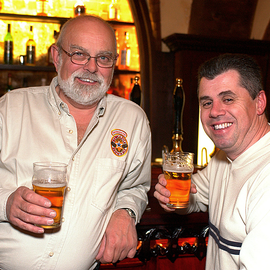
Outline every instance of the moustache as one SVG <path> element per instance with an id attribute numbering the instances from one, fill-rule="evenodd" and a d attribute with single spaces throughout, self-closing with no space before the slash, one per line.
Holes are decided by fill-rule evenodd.
<path id="1" fill-rule="evenodd" d="M 85 73 L 84 71 L 84 73 L 80 72 L 76 72 L 72 74 L 73 80 L 76 78 L 79 78 L 80 80 L 89 81 L 87 80 L 91 81 L 89 80 L 95 81 L 101 84 L 103 81 L 98 75 L 94 74 Z"/>

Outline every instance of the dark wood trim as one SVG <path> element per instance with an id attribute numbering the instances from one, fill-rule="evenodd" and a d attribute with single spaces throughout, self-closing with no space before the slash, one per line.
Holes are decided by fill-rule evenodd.
<path id="1" fill-rule="evenodd" d="M 151 105 L 152 83 L 152 76 L 153 54 L 153 37 L 150 20 L 147 4 L 145 0 L 139 0 L 141 1 L 133 0 L 128 0 L 133 16 L 137 33 L 138 38 L 139 52 L 140 56 L 141 82 L 141 87 L 143 95 L 142 102 L 142 106 L 146 113 L 149 119 L 151 119 Z"/>
<path id="2" fill-rule="evenodd" d="M 169 47 L 170 51 L 175 52 L 185 50 L 203 51 L 225 53 L 242 53 L 256 55 L 262 55 L 270 52 L 270 42 L 268 41 L 257 40 L 233 39 L 220 38 L 206 37 L 197 35 L 181 34 L 175 33 L 161 40 Z"/>
<path id="3" fill-rule="evenodd" d="M 151 23 L 153 34 L 155 41 L 155 50 L 160 51 L 161 51 L 161 31 L 160 12 L 160 1 L 158 0 L 148 0 L 149 6 L 149 11 Z"/>

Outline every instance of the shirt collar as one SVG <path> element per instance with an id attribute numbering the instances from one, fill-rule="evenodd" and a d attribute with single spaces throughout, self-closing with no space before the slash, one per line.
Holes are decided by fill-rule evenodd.
<path id="1" fill-rule="evenodd" d="M 232 163 L 237 166 L 244 165 L 254 158 L 254 155 L 258 156 L 266 154 L 265 153 L 265 149 L 266 147 L 270 147 L 270 132 L 268 132 L 256 142 L 251 146 L 247 149 L 239 156 L 234 160 L 232 161 L 227 157 L 228 160 Z"/>

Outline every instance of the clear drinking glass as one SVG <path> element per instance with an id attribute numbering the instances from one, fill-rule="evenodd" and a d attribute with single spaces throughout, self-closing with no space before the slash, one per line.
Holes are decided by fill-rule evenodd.
<path id="1" fill-rule="evenodd" d="M 52 225 L 36 225 L 48 229 L 55 228 L 59 227 L 61 224 L 62 210 L 64 198 L 65 190 L 67 183 L 67 164 L 55 162 L 35 162 L 33 165 L 33 176 L 32 180 L 33 190 L 38 194 L 50 200 L 52 205 L 51 208 L 56 211 L 57 214 Z"/>
<path id="2" fill-rule="evenodd" d="M 193 162 L 194 154 L 187 152 L 175 152 L 173 153 L 163 153 L 163 172 L 167 181 L 167 185 L 166 188 L 171 192 L 170 201 L 167 206 L 171 208 L 184 208 L 188 207 L 189 203 L 189 198 L 191 182 L 191 176 L 193 172 L 194 168 Z"/>

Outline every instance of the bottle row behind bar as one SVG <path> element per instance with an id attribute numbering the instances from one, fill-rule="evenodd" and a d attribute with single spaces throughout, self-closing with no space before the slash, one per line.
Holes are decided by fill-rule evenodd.
<path id="1" fill-rule="evenodd" d="M 67 18 L 76 16 L 76 7 L 80 6 L 84 8 L 83 11 L 84 14 L 90 14 L 101 17 L 106 20 L 116 20 L 124 22 L 133 22 L 131 11 L 129 5 L 128 0 L 89 0 L 85 1 L 79 0 L 16 0 L 0 0 L 0 12 L 5 13 L 31 15 L 61 17 L 67 17 Z"/>
<path id="2" fill-rule="evenodd" d="M 2 70 L 0 73 L 0 96 L 11 90 L 23 87 L 39 86 L 44 85 L 49 85 L 53 77 L 57 75 L 56 72 L 29 71 L 12 71 Z M 109 94 L 113 94 L 124 98 L 132 100 L 141 106 L 142 96 L 140 84 L 140 78 L 139 74 L 115 74 L 112 81 L 111 85 L 108 91 Z"/>
<path id="3" fill-rule="evenodd" d="M 49 23 L 43 24 L 43 23 L 8 21 L 0 21 L 0 28 L 2 35 L 2 42 L 0 42 L 0 62 L 8 64 L 26 64 L 42 66 L 48 65 L 52 65 L 49 48 L 55 41 L 60 30 L 60 26 L 57 24 Z M 134 26 L 124 27 L 114 29 L 117 39 L 117 50 L 119 57 L 115 67 L 123 70 L 133 70 L 138 71 L 140 70 L 138 46 L 136 34 Z M 27 48 L 27 41 L 28 43 L 28 51 Z"/>

